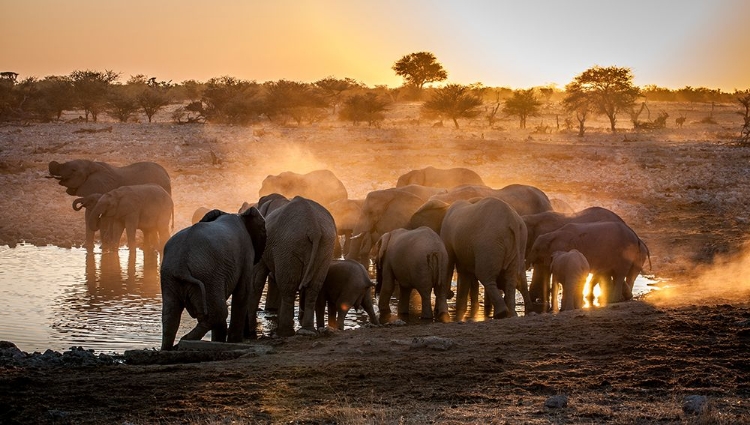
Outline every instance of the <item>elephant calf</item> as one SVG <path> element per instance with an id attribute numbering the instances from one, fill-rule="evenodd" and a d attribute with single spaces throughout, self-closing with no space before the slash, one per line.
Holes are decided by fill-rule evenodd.
<path id="1" fill-rule="evenodd" d="M 374 285 L 370 279 L 367 271 L 363 265 L 353 260 L 334 260 L 330 265 L 327 274 L 316 303 L 316 323 L 318 328 L 323 327 L 325 306 L 328 305 L 328 326 L 343 330 L 345 317 L 350 308 L 354 307 L 356 309 L 363 308 L 367 313 L 372 324 L 380 324 L 374 310 L 372 298 L 372 289 Z"/>
<path id="2" fill-rule="evenodd" d="M 566 252 L 557 251 L 552 254 L 551 270 L 552 276 L 552 307 L 553 311 L 557 309 L 557 284 L 562 285 L 562 294 L 561 311 L 583 308 L 583 292 L 586 280 L 590 270 L 589 264 L 585 256 L 579 251 L 575 249 Z"/>

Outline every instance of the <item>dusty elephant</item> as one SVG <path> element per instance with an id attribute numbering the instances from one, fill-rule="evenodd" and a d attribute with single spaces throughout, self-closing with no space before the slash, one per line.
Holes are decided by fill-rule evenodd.
<path id="1" fill-rule="evenodd" d="M 443 222 L 440 236 L 444 243 L 449 256 L 449 270 L 453 270 L 454 264 L 458 275 L 458 282 L 456 308 L 456 320 L 463 320 L 466 311 L 468 294 L 472 294 L 472 303 L 470 317 L 474 317 L 478 309 L 478 299 L 476 299 L 478 281 L 484 285 L 486 296 L 494 309 L 496 318 L 515 316 L 515 293 L 516 287 L 521 293 L 526 307 L 529 303 L 528 290 L 526 286 L 524 252 L 526 241 L 526 230 L 524 222 L 512 207 L 505 202 L 493 197 L 487 197 L 473 202 L 461 200 L 454 202 L 446 213 Z"/>
<path id="2" fill-rule="evenodd" d="M 266 231 L 263 217 L 254 207 L 241 214 L 232 214 L 214 210 L 205 215 L 201 221 L 176 233 L 166 243 L 161 267 L 162 315 L 162 350 L 172 349 L 178 329 L 182 312 L 185 308 L 199 323 L 181 339 L 199 340 L 210 330 L 212 341 L 225 341 L 227 337 L 227 323 L 228 311 L 226 300 L 232 295 L 232 306 L 228 337 L 229 342 L 242 342 L 243 328 L 248 311 L 248 298 L 254 270 L 264 251 L 266 240 Z"/>
<path id="3" fill-rule="evenodd" d="M 171 180 L 166 170 L 160 165 L 153 162 L 140 162 L 120 167 L 103 162 L 98 162 L 81 159 L 60 163 L 52 161 L 48 164 L 49 178 L 59 179 L 59 184 L 66 187 L 66 194 L 83 197 L 97 193 L 103 194 L 122 186 L 154 183 L 162 187 L 171 195 Z M 86 246 L 90 250 L 94 244 L 88 245 L 89 237 L 93 240 L 93 236 L 87 229 Z"/>
<path id="4" fill-rule="evenodd" d="M 381 323 L 387 322 L 390 316 L 390 299 L 397 284 L 399 291 L 398 315 L 409 315 L 409 294 L 414 290 L 420 294 L 422 306 L 421 317 L 430 320 L 434 318 L 443 322 L 450 321 L 447 302 L 450 282 L 448 253 L 439 235 L 427 227 L 421 227 L 413 230 L 397 229 L 383 234 L 376 244 L 377 255 L 375 260 L 378 282 L 381 286 L 378 305 Z M 433 290 L 435 297 L 434 315 L 431 301 Z"/>
<path id="5" fill-rule="evenodd" d="M 410 171 L 400 176 L 397 181 L 396 188 L 413 184 L 432 187 L 445 188 L 447 189 L 462 185 L 484 185 L 482 178 L 474 171 L 470 169 L 461 167 L 446 169 L 440 169 L 430 166 L 424 168 Z"/>
<path id="6" fill-rule="evenodd" d="M 266 217 L 267 243 L 264 254 L 254 273 L 250 302 L 249 327 L 251 335 L 256 331 L 257 318 L 255 312 L 260 302 L 266 278 L 270 272 L 276 283 L 281 300 L 279 310 L 277 335 L 282 336 L 294 336 L 294 303 L 297 293 L 300 292 L 301 306 L 301 321 L 300 333 L 315 333 L 314 313 L 316 301 L 332 259 L 336 233 L 334 221 L 329 212 L 317 202 L 298 196 L 287 204 L 270 212 Z"/>
<path id="7" fill-rule="evenodd" d="M 91 212 L 101 196 L 101 193 L 95 193 L 75 199 L 72 204 L 72 208 L 76 211 L 80 211 L 83 208 L 85 208 L 85 213 L 84 215 L 86 224 L 86 234 L 84 247 L 89 248 L 93 248 L 96 231 L 89 228 L 88 223 L 90 219 Z M 108 228 L 112 223 L 106 222 L 102 224 Z"/>
<path id="8" fill-rule="evenodd" d="M 264 217 L 271 213 L 271 212 L 288 204 L 290 200 L 281 194 L 275 193 L 271 193 L 260 198 L 256 204 L 259 211 Z M 268 284 L 264 308 L 265 311 L 278 311 L 281 302 L 279 292 L 274 277 L 269 271 L 267 278 Z"/>
<path id="9" fill-rule="evenodd" d="M 358 261 L 367 267 L 370 260 L 370 253 L 374 245 L 382 234 L 395 229 L 406 227 L 411 217 L 431 194 L 435 193 L 434 189 L 430 190 L 423 190 L 430 188 L 416 187 L 412 185 L 401 188 L 396 188 L 373 191 L 367 194 L 362 207 L 362 212 L 353 230 L 354 235 L 351 240 L 351 244 L 345 258 Z M 422 197 L 413 193 L 424 193 Z"/>
<path id="10" fill-rule="evenodd" d="M 529 292 L 532 302 L 531 310 L 540 313 L 549 310 L 550 281 L 551 273 L 547 265 L 541 263 L 533 264 L 529 261 L 529 255 L 532 247 L 537 238 L 542 235 L 558 229 L 569 223 L 624 222 L 617 214 L 605 208 L 599 207 L 590 207 L 573 214 L 567 214 L 550 211 L 522 216 L 527 228 L 527 243 L 526 250 L 527 268 L 533 267 L 532 278 L 530 283 Z"/>
<path id="11" fill-rule="evenodd" d="M 586 281 L 590 271 L 590 266 L 585 256 L 579 250 L 573 249 L 567 252 L 557 251 L 552 254 L 552 259 L 550 267 L 552 275 L 552 310 L 554 311 L 558 308 L 557 296 L 558 292 L 557 285 L 562 285 L 562 299 L 560 309 L 562 311 L 582 308 L 584 304 L 583 299 L 583 292 Z"/>
<path id="12" fill-rule="evenodd" d="M 336 329 L 343 330 L 345 317 L 349 310 L 353 307 L 357 309 L 363 308 L 368 315 L 371 323 L 377 325 L 379 322 L 374 310 L 372 294 L 373 283 L 370 279 L 367 271 L 361 263 L 351 260 L 333 260 L 330 265 L 316 303 L 316 324 L 319 329 L 324 326 L 324 311 L 327 304 L 328 310 L 328 326 Z"/>
<path id="13" fill-rule="evenodd" d="M 277 175 L 269 175 L 263 180 L 259 194 L 259 198 L 273 193 L 277 193 L 289 198 L 296 196 L 301 196 L 316 201 L 322 205 L 327 206 L 334 201 L 348 198 L 348 194 L 346 189 L 342 182 L 336 177 L 332 171 L 325 169 L 321 170 L 317 170 L 304 174 L 300 174 L 289 171 L 283 172 Z"/>
<path id="14" fill-rule="evenodd" d="M 529 255 L 529 263 L 546 267 L 550 266 L 553 252 L 575 249 L 581 252 L 588 261 L 591 271 L 602 287 L 602 297 L 607 303 L 620 302 L 627 298 L 622 294 L 631 291 L 636 276 L 641 270 L 648 255 L 647 248 L 631 228 L 621 222 L 596 222 L 594 223 L 570 223 L 554 231 L 539 236 L 532 246 Z"/>
<path id="15" fill-rule="evenodd" d="M 108 192 L 101 196 L 90 212 L 87 221 L 87 226 L 91 231 L 101 230 L 102 236 L 102 245 L 111 248 L 115 248 L 119 245 L 120 237 L 124 229 L 127 235 L 128 245 L 132 251 L 136 246 L 136 230 L 140 229 L 144 236 L 144 246 L 161 250 L 170 235 L 170 223 L 174 218 L 174 206 L 170 195 L 160 186 L 153 184 L 140 185 L 123 186 Z M 102 223 L 109 224 L 104 227 Z"/>

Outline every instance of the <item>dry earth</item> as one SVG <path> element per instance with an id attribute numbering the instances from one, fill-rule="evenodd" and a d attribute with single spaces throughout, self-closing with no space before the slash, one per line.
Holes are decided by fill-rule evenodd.
<path id="1" fill-rule="evenodd" d="M 481 121 L 463 122 L 461 130 L 415 122 L 419 104 L 398 104 L 380 129 L 331 121 L 297 127 L 263 122 L 250 127 L 211 125 L 172 125 L 167 111 L 158 123 L 41 124 L 0 127 L 0 244 L 79 246 L 85 238 L 81 214 L 70 209 L 72 198 L 53 180 L 45 178 L 48 162 L 84 158 L 121 164 L 150 159 L 164 165 L 172 175 L 177 230 L 188 225 L 193 212 L 199 205 L 235 211 L 243 201 L 254 201 L 264 176 L 287 170 L 302 172 L 328 167 L 344 182 L 352 198 L 362 198 L 369 191 L 393 186 L 402 172 L 425 166 L 474 168 L 493 188 L 512 183 L 532 184 L 577 209 L 598 205 L 613 209 L 635 229 L 650 248 L 652 268 L 646 271 L 663 281 L 663 288 L 640 300 L 599 309 L 480 322 L 358 329 L 316 338 L 262 339 L 252 343 L 269 348 L 270 352 L 232 360 L 183 365 L 58 367 L 47 368 L 8 366 L 0 368 L 0 423 L 653 423 L 750 423 L 750 284 L 747 277 L 750 259 L 745 250 L 750 227 L 750 150 L 732 145 L 741 124 L 734 105 L 717 105 L 713 113 L 718 125 L 698 122 L 709 114 L 710 104 L 651 104 L 651 110 L 687 116 L 686 126 L 646 132 L 633 132 L 621 116 L 622 131 L 610 135 L 603 120 L 594 121 L 585 138 L 565 130 L 546 132 L 516 129 L 516 122 L 507 118 L 491 129 Z M 698 415 L 683 410 L 683 400 L 690 395 L 706 397 L 707 403 Z M 554 395 L 566 397 L 566 407 L 545 407 Z M 533 123 L 555 123 L 554 108 Z M 111 132 L 73 133 L 77 129 L 111 127 Z"/>

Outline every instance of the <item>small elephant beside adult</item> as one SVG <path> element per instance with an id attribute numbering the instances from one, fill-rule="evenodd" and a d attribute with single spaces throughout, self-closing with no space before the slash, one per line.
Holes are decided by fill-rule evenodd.
<path id="1" fill-rule="evenodd" d="M 579 250 L 573 249 L 567 252 L 559 251 L 552 253 L 552 258 L 550 266 L 552 277 L 552 285 L 551 289 L 552 297 L 552 311 L 556 311 L 558 307 L 558 299 L 557 301 L 558 290 L 557 285 L 562 286 L 562 298 L 560 308 L 561 311 L 579 309 L 583 307 L 584 303 L 584 298 L 583 293 L 586 281 L 590 271 L 590 266 L 585 256 Z"/>
<path id="2" fill-rule="evenodd" d="M 232 295 L 232 306 L 228 337 L 229 342 L 241 342 L 248 312 L 248 303 L 254 270 L 264 252 L 267 238 L 264 218 L 254 207 L 241 214 L 231 214 L 216 210 L 209 211 L 199 222 L 176 233 L 166 243 L 161 267 L 162 315 L 162 350 L 171 350 L 179 327 L 181 315 L 184 309 L 199 323 L 181 339 L 199 340 L 210 330 L 212 341 L 225 341 L 227 337 L 227 318 L 229 314 L 226 301 Z"/>
<path id="3" fill-rule="evenodd" d="M 546 263 L 531 263 L 530 258 L 530 252 L 533 245 L 539 236 L 559 229 L 567 224 L 576 223 L 616 222 L 625 224 L 624 220 L 614 212 L 605 208 L 595 206 L 584 209 L 573 214 L 568 214 L 550 211 L 534 214 L 524 215 L 523 219 L 526 225 L 528 234 L 526 252 L 527 268 L 533 267 L 532 278 L 529 289 L 530 296 L 532 300 L 532 310 L 539 313 L 546 311 L 549 307 L 549 292 L 551 272 Z M 636 276 L 632 276 L 633 281 Z"/>
<path id="4" fill-rule="evenodd" d="M 361 263 L 351 260 L 333 260 L 330 265 L 316 303 L 316 324 L 319 329 L 324 326 L 324 312 L 327 305 L 328 309 L 328 327 L 343 330 L 346 315 L 351 308 L 362 309 L 368 314 L 370 323 L 378 326 L 379 320 L 375 313 L 372 298 L 372 289 L 374 285 L 370 279 L 367 271 Z"/>
<path id="5" fill-rule="evenodd" d="M 597 281 L 602 287 L 602 298 L 607 303 L 614 303 L 628 299 L 624 294 L 628 292 L 632 293 L 632 288 L 635 278 L 642 268 L 648 255 L 647 247 L 629 226 L 622 222 L 569 223 L 556 230 L 537 237 L 529 252 L 528 262 L 536 267 L 550 268 L 553 256 L 556 251 L 568 251 L 575 249 L 581 252 L 587 260 L 594 278 L 592 285 Z"/>
<path id="6" fill-rule="evenodd" d="M 332 171 L 325 169 L 308 172 L 310 173 L 300 174 L 290 171 L 286 171 L 276 175 L 269 175 L 263 180 L 259 193 L 259 197 L 275 193 L 279 194 L 291 199 L 296 196 L 301 196 L 315 201 L 326 207 L 335 201 L 348 198 L 348 193 L 344 185 L 335 175 Z"/>
<path id="7" fill-rule="evenodd" d="M 413 230 L 399 229 L 384 233 L 376 244 L 377 255 L 375 260 L 378 284 L 381 285 L 378 305 L 381 323 L 387 322 L 391 314 L 390 307 L 390 299 L 397 285 L 399 292 L 398 315 L 409 315 L 410 294 L 415 290 L 420 294 L 422 307 L 421 318 L 430 320 L 434 318 L 442 322 L 450 322 L 447 301 L 451 281 L 452 269 L 449 274 L 449 260 L 447 251 L 439 235 L 427 227 L 422 227 Z M 433 291 L 435 296 L 434 315 L 431 301 Z"/>
<path id="8" fill-rule="evenodd" d="M 515 292 L 517 288 L 521 292 L 527 310 L 530 303 L 526 283 L 524 254 L 527 233 L 525 225 L 521 217 L 508 203 L 493 197 L 469 200 L 458 200 L 449 207 L 442 222 L 441 236 L 449 256 L 449 270 L 453 270 L 454 264 L 458 275 L 456 310 L 456 319 L 460 321 L 464 319 L 467 306 L 467 297 L 471 292 L 472 298 L 470 317 L 474 317 L 478 310 L 478 281 L 484 285 L 486 297 L 494 308 L 494 317 L 498 318 L 516 316 L 515 305 Z"/>
<path id="9" fill-rule="evenodd" d="M 116 249 L 119 244 L 121 234 L 125 229 L 129 248 L 133 251 L 136 247 L 136 230 L 140 228 L 144 237 L 144 248 L 154 248 L 160 252 L 170 235 L 170 221 L 174 223 L 174 206 L 170 195 L 161 186 L 153 184 L 122 186 L 106 193 L 99 197 L 96 203 L 91 209 L 87 209 L 87 228 L 92 231 L 101 230 L 102 246 L 106 248 Z"/>
<path id="10" fill-rule="evenodd" d="M 461 167 L 446 169 L 441 169 L 430 166 L 423 168 L 410 171 L 400 176 L 397 181 L 396 187 L 401 187 L 414 184 L 424 186 L 449 189 L 461 185 L 485 185 L 483 179 L 474 171 L 470 169 Z"/>
<path id="11" fill-rule="evenodd" d="M 48 165 L 49 178 L 57 179 L 60 185 L 66 187 L 66 193 L 80 197 L 85 197 L 96 193 L 103 194 L 122 186 L 153 183 L 160 186 L 171 195 L 171 180 L 167 171 L 159 164 L 152 162 L 139 162 L 124 166 L 117 166 L 103 162 L 99 162 L 83 159 L 78 159 L 60 163 L 52 160 Z M 85 247 L 89 249 L 93 248 L 93 234 L 87 230 Z"/>
<path id="12" fill-rule="evenodd" d="M 256 313 L 269 272 L 273 275 L 280 297 L 277 334 L 282 337 L 294 335 L 294 304 L 297 294 L 300 293 L 302 318 L 300 333 L 315 333 L 314 313 L 317 299 L 333 256 L 336 231 L 333 216 L 320 204 L 304 197 L 296 196 L 288 203 L 268 213 L 265 217 L 267 236 L 266 248 L 260 263 L 255 267 L 250 302 L 249 327 L 251 335 L 255 332 L 257 321 Z"/>

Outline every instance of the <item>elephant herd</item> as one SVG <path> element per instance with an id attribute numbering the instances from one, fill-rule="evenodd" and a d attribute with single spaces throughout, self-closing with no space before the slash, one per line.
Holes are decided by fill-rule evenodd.
<path id="1" fill-rule="evenodd" d="M 632 299 L 632 285 L 649 257 L 648 247 L 616 213 L 597 206 L 571 213 L 553 210 L 553 203 L 543 191 L 530 185 L 514 184 L 496 190 L 487 186 L 476 172 L 465 168 L 439 169 L 432 167 L 410 171 L 399 178 L 395 187 L 369 192 L 364 199 L 350 199 L 342 182 L 328 169 L 302 174 L 287 172 L 264 179 L 257 203 L 244 203 L 237 214 L 202 207 L 193 215 L 193 224 L 169 237 L 169 219 L 173 220 L 170 180 L 162 166 L 147 162 L 120 167 L 84 160 L 76 160 L 62 164 L 50 162 L 49 173 L 75 197 L 74 209 L 86 208 L 86 247 L 93 247 L 94 231 L 100 230 L 103 246 L 117 244 L 124 229 L 131 249 L 135 248 L 135 229 L 143 230 L 145 244 L 163 251 L 161 265 L 163 350 L 172 349 L 183 309 L 198 323 L 183 339 L 200 339 L 210 330 L 212 340 L 236 342 L 257 336 L 257 308 L 266 289 L 266 309 L 278 309 L 278 336 L 294 336 L 294 304 L 299 294 L 299 334 L 314 334 L 324 323 L 323 312 L 328 305 L 328 326 L 343 329 L 343 319 L 350 307 L 365 309 L 374 325 L 391 321 L 390 298 L 398 293 L 397 314 L 409 314 L 409 296 L 415 291 L 421 299 L 421 318 L 443 322 L 452 321 L 447 302 L 455 293 L 450 289 L 455 270 L 457 276 L 455 320 L 472 319 L 479 311 L 479 283 L 485 288 L 484 314 L 496 318 L 516 316 L 515 291 L 521 292 L 526 313 L 581 308 L 592 293 L 583 294 L 586 280 L 601 287 L 604 304 Z M 373 285 L 368 272 L 371 262 L 375 267 L 377 284 Z M 227 300 L 232 296 L 232 310 L 227 331 Z M 372 295 L 372 286 L 379 295 L 376 315 Z M 562 302 L 557 301 L 557 285 L 562 285 Z M 533 270 L 530 284 L 526 278 L 527 269 Z"/>

